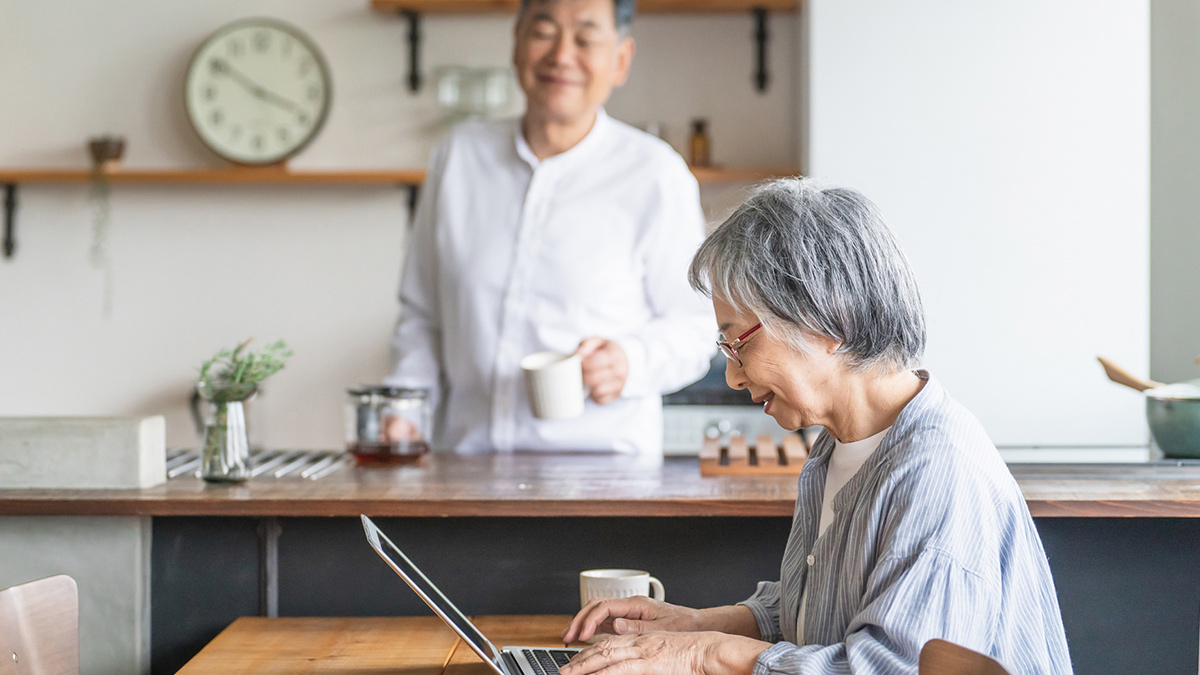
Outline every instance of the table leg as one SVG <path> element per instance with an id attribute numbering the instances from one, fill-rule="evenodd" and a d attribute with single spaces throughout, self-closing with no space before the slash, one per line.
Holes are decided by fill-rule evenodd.
<path id="1" fill-rule="evenodd" d="M 278 544 L 281 527 L 276 516 L 267 516 L 259 519 L 258 533 L 260 542 L 259 561 L 260 615 L 273 618 L 278 616 L 279 583 Z"/>

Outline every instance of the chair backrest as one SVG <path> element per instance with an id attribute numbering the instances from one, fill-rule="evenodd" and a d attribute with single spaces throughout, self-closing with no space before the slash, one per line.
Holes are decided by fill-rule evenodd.
<path id="1" fill-rule="evenodd" d="M 58 575 L 16 586 L 0 591 L 0 675 L 79 675 L 78 602 L 78 591 L 76 583 L 69 575 Z"/>
<path id="2" fill-rule="evenodd" d="M 918 675 L 1009 675 L 1008 671 L 995 660 L 985 655 L 944 640 L 934 639 L 926 643 L 920 652 Z"/>

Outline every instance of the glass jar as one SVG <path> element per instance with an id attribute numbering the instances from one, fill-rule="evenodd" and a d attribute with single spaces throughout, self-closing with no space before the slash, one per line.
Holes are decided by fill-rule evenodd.
<path id="1" fill-rule="evenodd" d="M 385 386 L 366 386 L 348 390 L 345 414 L 347 450 L 354 455 L 359 465 L 391 465 L 411 463 L 419 460 L 429 452 L 428 440 L 431 429 L 431 417 L 428 400 L 428 390 Z"/>
<path id="2" fill-rule="evenodd" d="M 197 390 L 209 407 L 204 418 L 204 431 L 201 455 L 201 477 L 208 482 L 239 483 L 250 479 L 249 446 L 243 402 L 253 397 L 255 389 L 250 387 L 243 391 L 209 392 L 201 383 L 197 383 Z"/>

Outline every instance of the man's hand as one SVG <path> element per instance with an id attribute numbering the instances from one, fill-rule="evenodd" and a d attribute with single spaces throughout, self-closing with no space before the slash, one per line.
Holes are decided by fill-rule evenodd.
<path id="1" fill-rule="evenodd" d="M 583 384 L 589 389 L 591 398 L 598 404 L 603 405 L 610 403 L 619 397 L 625 385 L 628 375 L 628 360 L 624 351 L 617 342 L 601 337 L 590 337 L 583 340 L 574 352 L 582 358 L 582 368 Z"/>

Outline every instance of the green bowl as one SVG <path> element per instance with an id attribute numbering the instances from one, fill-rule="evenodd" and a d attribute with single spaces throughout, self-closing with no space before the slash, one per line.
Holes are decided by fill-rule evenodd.
<path id="1" fill-rule="evenodd" d="M 1200 458 L 1200 399 L 1170 399 L 1147 396 L 1146 401 L 1147 420 L 1155 442 L 1167 458 L 1178 458 L 1195 459 Z"/>

